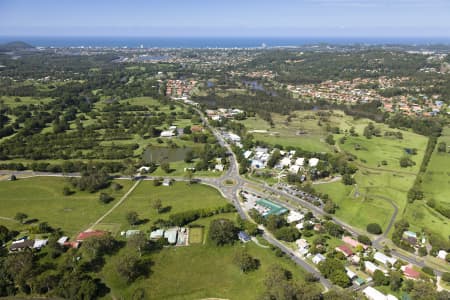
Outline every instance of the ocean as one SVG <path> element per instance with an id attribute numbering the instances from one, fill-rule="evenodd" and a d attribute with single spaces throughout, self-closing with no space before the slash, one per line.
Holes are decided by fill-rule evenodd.
<path id="1" fill-rule="evenodd" d="M 268 47 L 278 47 L 299 46 L 324 43 L 337 45 L 358 44 L 374 45 L 389 44 L 415 45 L 450 44 L 450 37 L 446 38 L 425 38 L 421 37 L 415 38 L 411 37 L 405 38 L 386 37 L 382 38 L 348 37 L 245 37 L 140 37 L 35 37 L 18 36 L 14 37 L 0 37 L 0 44 L 15 41 L 23 41 L 34 46 L 51 47 L 118 47 L 137 48 L 142 45 L 145 48 L 253 48 L 260 47 L 264 45 Z"/>

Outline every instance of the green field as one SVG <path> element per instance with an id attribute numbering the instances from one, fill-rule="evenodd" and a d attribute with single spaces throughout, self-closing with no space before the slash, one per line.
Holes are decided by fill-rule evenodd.
<path id="1" fill-rule="evenodd" d="M 279 264 L 291 271 L 295 279 L 301 279 L 305 273 L 289 259 L 276 257 L 272 250 L 260 247 L 251 242 L 244 246 L 237 241 L 233 246 L 215 247 L 207 241 L 205 245 L 193 245 L 185 247 L 170 247 L 149 255 L 152 262 L 151 273 L 148 278 L 141 278 L 132 284 L 125 284 L 118 276 L 114 269 L 115 263 L 115 256 L 109 259 L 102 272 L 104 281 L 111 289 L 110 296 L 117 299 L 130 299 L 134 291 L 139 288 L 144 289 L 148 299 L 201 299 L 210 298 L 233 299 L 258 299 L 259 294 L 263 291 L 263 283 L 269 267 L 274 264 Z M 251 255 L 260 261 L 260 266 L 258 270 L 244 275 L 232 261 L 235 251 L 242 247 L 246 247 Z M 200 223 L 209 224 L 213 218 L 227 217 L 234 221 L 236 214 L 224 214 L 210 218 L 202 219 Z"/>
<path id="2" fill-rule="evenodd" d="M 117 224 L 121 224 L 121 229 L 130 229 L 130 226 L 126 224 L 125 214 L 130 211 L 136 211 L 142 220 L 148 220 L 145 224 L 136 227 L 143 230 L 148 229 L 150 224 L 159 219 L 167 219 L 170 214 L 188 210 L 208 208 L 214 208 L 225 205 L 227 202 L 220 194 L 217 190 L 207 186 L 196 184 L 190 185 L 184 182 L 176 182 L 169 187 L 163 186 L 155 187 L 152 181 L 142 181 L 128 199 L 103 221 L 104 223 Z M 158 199 L 161 199 L 162 205 L 167 212 L 159 213 L 152 207 L 152 203 Z"/>
<path id="3" fill-rule="evenodd" d="M 413 218 L 415 227 L 418 230 L 425 227 L 446 239 L 450 234 L 450 223 L 449 219 L 427 205 L 426 202 L 430 200 L 434 201 L 439 206 L 446 208 L 450 208 L 450 153 L 439 153 L 436 146 L 435 150 L 432 155 L 425 174 L 423 177 L 422 187 L 425 194 L 425 199 L 422 201 L 416 201 L 411 205 L 408 206 L 405 215 L 409 218 Z M 438 143 L 443 141 L 448 145 L 450 145 L 450 127 L 445 127 L 442 133 L 442 136 L 438 139 Z"/>
<path id="4" fill-rule="evenodd" d="M 189 228 L 189 244 L 199 244 L 203 243 L 203 228 L 199 227 Z"/>
<path id="5" fill-rule="evenodd" d="M 248 118 L 242 122 L 246 127 L 248 131 L 259 130 L 267 130 L 267 133 L 252 133 L 256 140 L 260 140 L 272 144 L 278 144 L 286 147 L 288 146 L 299 147 L 305 150 L 316 152 L 327 152 L 332 150 L 332 147 L 325 143 L 324 139 L 327 135 L 325 129 L 317 125 L 317 119 L 310 119 L 307 117 L 314 117 L 314 112 L 307 112 L 299 111 L 294 113 L 295 117 L 292 117 L 291 122 L 286 121 L 287 116 L 276 114 L 272 114 L 272 118 L 275 126 L 271 128 L 269 123 L 265 121 L 258 116 Z M 299 135 L 299 131 L 304 132 Z"/>
<path id="6" fill-rule="evenodd" d="M 77 192 L 69 196 L 63 196 L 62 190 L 64 186 L 69 185 L 66 179 L 50 177 L 34 177 L 36 178 L 21 179 L 14 181 L 0 181 L 0 217 L 13 218 L 17 212 L 22 212 L 27 214 L 31 220 L 35 218 L 42 222 L 48 222 L 53 228 L 60 228 L 67 234 L 71 236 L 82 230 L 86 229 L 120 199 L 120 197 L 131 187 L 131 182 L 123 180 L 118 182 L 124 187 L 118 192 L 113 192 L 110 188 L 103 190 L 113 196 L 115 200 L 108 204 L 101 204 L 99 200 L 99 193 Z M 0 224 L 17 227 L 17 223 L 11 221 L 0 219 Z M 23 225 L 18 228 L 26 231 L 28 225 Z"/>

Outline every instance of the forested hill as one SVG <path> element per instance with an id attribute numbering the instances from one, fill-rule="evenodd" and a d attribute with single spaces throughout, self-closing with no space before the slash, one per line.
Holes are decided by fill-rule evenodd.
<path id="1" fill-rule="evenodd" d="M 0 52 L 4 52 L 20 50 L 28 49 L 32 49 L 35 47 L 31 45 L 21 41 L 14 41 L 5 44 L 1 44 L 0 47 Z"/>

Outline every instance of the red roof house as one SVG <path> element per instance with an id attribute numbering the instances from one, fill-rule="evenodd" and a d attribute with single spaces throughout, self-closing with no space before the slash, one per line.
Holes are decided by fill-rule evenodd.
<path id="1" fill-rule="evenodd" d="M 78 241 L 82 241 L 88 238 L 93 237 L 98 237 L 103 236 L 109 233 L 107 231 L 95 230 L 88 230 L 90 231 L 86 231 L 79 233 L 79 234 L 76 239 Z"/>
<path id="2" fill-rule="evenodd" d="M 336 246 L 335 250 L 342 253 L 347 257 L 351 256 L 352 254 L 353 256 L 353 253 L 351 249 L 345 245 L 342 245 L 337 247 Z"/>
<path id="3" fill-rule="evenodd" d="M 408 265 L 408 266 L 405 267 L 401 269 L 403 269 L 404 276 L 409 279 L 416 280 L 420 278 L 420 273 L 412 268 L 412 267 Z"/>

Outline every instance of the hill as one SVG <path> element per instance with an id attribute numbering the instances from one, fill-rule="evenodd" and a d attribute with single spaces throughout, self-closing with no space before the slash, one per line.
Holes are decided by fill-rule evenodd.
<path id="1" fill-rule="evenodd" d="M 0 47 L 0 52 L 16 51 L 19 50 L 32 49 L 35 47 L 31 45 L 21 41 L 14 41 L 5 44 L 1 44 Z"/>

